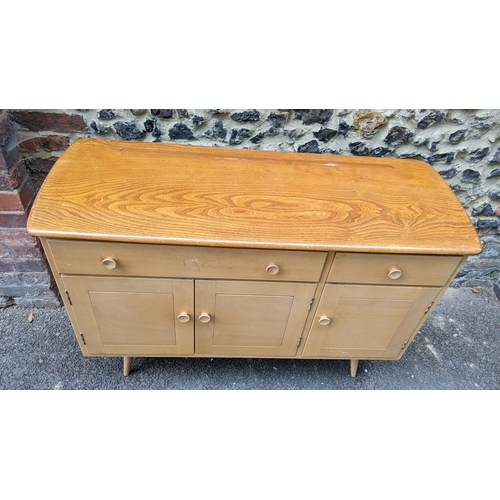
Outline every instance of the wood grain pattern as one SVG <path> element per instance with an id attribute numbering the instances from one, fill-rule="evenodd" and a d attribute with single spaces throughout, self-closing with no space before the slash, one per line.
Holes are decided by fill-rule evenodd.
<path id="1" fill-rule="evenodd" d="M 62 274 L 74 274 L 120 276 L 142 276 L 180 278 L 217 278 L 286 281 L 317 281 L 322 272 L 327 253 L 323 252 L 292 251 L 261 249 L 241 249 L 167 245 L 160 245 L 48 239 L 48 246 L 52 254 L 57 271 Z M 267 267 L 274 262 L 280 266 L 280 272 L 271 276 L 267 271 Z M 116 263 L 116 267 L 109 269 L 102 265 L 103 258 L 112 258 Z"/>
<path id="2" fill-rule="evenodd" d="M 481 246 L 475 230 L 457 198 L 438 174 L 428 165 L 420 161 L 244 150 L 94 139 L 82 139 L 75 142 L 54 165 L 37 197 L 29 217 L 28 230 L 32 235 L 64 238 L 232 247 L 325 250 L 338 251 L 468 255 L 479 253 Z"/>

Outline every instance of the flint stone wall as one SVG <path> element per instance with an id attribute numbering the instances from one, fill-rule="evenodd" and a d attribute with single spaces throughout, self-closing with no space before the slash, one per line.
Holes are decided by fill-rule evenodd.
<path id="1" fill-rule="evenodd" d="M 471 257 L 451 286 L 493 286 L 498 279 L 500 270 L 500 110 L 394 109 L 216 109 L 111 109 L 87 110 L 66 109 L 62 110 L 10 110 L 10 117 L 14 125 L 17 146 L 24 165 L 36 192 L 56 160 L 69 145 L 80 137 L 98 137 L 139 141 L 168 142 L 210 146 L 283 151 L 418 159 L 429 163 L 446 181 L 464 207 L 478 231 L 484 247 L 480 255 Z"/>

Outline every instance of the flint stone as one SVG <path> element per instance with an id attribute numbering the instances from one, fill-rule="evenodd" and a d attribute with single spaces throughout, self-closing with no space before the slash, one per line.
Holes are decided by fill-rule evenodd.
<path id="1" fill-rule="evenodd" d="M 491 164 L 493 164 L 500 163 L 500 147 L 499 147 L 496 152 L 492 158 L 489 162 Z"/>
<path id="2" fill-rule="evenodd" d="M 325 124 L 329 121 L 333 114 L 333 110 L 322 109 L 315 109 L 311 110 L 294 110 L 295 117 L 301 120 L 305 125 L 309 125 L 315 123 Z"/>
<path id="3" fill-rule="evenodd" d="M 290 130 L 284 130 L 284 135 L 289 137 L 290 139 L 294 140 L 299 138 L 305 135 L 305 130 L 301 129 L 294 129 Z"/>
<path id="4" fill-rule="evenodd" d="M 103 134 L 112 133 L 113 129 L 111 128 L 110 124 L 106 125 L 99 124 L 94 121 L 93 120 L 90 124 L 90 128 L 94 130 L 95 132 L 99 134 Z"/>
<path id="5" fill-rule="evenodd" d="M 499 223 L 498 219 L 479 219 L 478 221 L 477 219 L 476 227 L 479 229 L 495 229 L 498 227 Z"/>
<path id="6" fill-rule="evenodd" d="M 259 120 L 260 118 L 260 114 L 257 110 L 253 109 L 252 110 L 248 110 L 240 113 L 235 113 L 231 115 L 231 118 L 235 121 L 240 123 L 251 122 L 255 122 Z"/>
<path id="7" fill-rule="evenodd" d="M 201 116 L 197 115 L 196 115 L 192 117 L 193 124 L 197 127 L 201 126 L 205 121 L 205 118 Z"/>
<path id="8" fill-rule="evenodd" d="M 217 120 L 213 120 L 212 122 L 212 126 L 204 135 L 207 137 L 214 139 L 218 139 L 223 140 L 225 139 L 227 135 L 227 131 L 224 127 L 223 124 L 223 120 L 219 119 Z"/>
<path id="9" fill-rule="evenodd" d="M 319 144 L 316 140 L 312 140 L 298 147 L 298 152 L 307 153 L 319 153 Z"/>
<path id="10" fill-rule="evenodd" d="M 456 145 L 457 144 L 463 140 L 467 131 L 466 129 L 461 129 L 449 135 L 449 142 L 452 144 Z"/>
<path id="11" fill-rule="evenodd" d="M 181 123 L 176 123 L 173 127 L 168 130 L 169 135 L 172 140 L 184 139 L 191 140 L 195 138 L 192 132 L 185 124 Z"/>
<path id="12" fill-rule="evenodd" d="M 167 118 L 172 118 L 173 114 L 173 110 L 171 109 L 151 109 L 151 113 L 159 118 L 164 118 L 169 119 Z"/>
<path id="13" fill-rule="evenodd" d="M 469 155 L 469 161 L 473 161 L 472 162 L 481 160 L 482 159 L 489 153 L 489 147 L 484 147 L 486 148 L 481 148 L 473 150 Z"/>
<path id="14" fill-rule="evenodd" d="M 410 141 L 413 139 L 414 135 L 410 130 L 404 127 L 400 126 L 395 126 L 390 129 L 388 134 L 384 140 L 385 143 L 389 145 L 399 145 Z"/>
<path id="15" fill-rule="evenodd" d="M 474 216 L 483 215 L 487 216 L 491 216 L 495 215 L 495 213 L 490 203 L 484 203 L 478 207 L 472 209 L 471 215 Z"/>
<path id="16" fill-rule="evenodd" d="M 429 155 L 421 155 L 421 158 L 425 161 L 432 165 L 436 163 L 438 163 L 443 162 L 447 164 L 451 163 L 452 162 L 455 156 L 455 152 L 451 152 L 449 153 L 445 153 Z"/>
<path id="17" fill-rule="evenodd" d="M 463 171 L 462 177 L 462 181 L 467 182 L 473 182 L 477 181 L 480 177 L 480 173 L 474 170 L 470 169 L 467 169 Z"/>
<path id="18" fill-rule="evenodd" d="M 254 144 L 259 144 L 263 139 L 265 135 L 263 132 L 259 132 L 257 135 L 250 139 L 250 143 L 251 142 Z"/>
<path id="19" fill-rule="evenodd" d="M 113 109 L 103 109 L 99 111 L 98 110 L 97 116 L 98 114 L 98 118 L 103 119 L 110 119 L 115 117 L 116 115 L 115 110 Z"/>
<path id="20" fill-rule="evenodd" d="M 158 125 L 157 121 L 154 119 L 147 119 L 144 123 L 145 130 L 148 132 L 152 133 L 153 136 L 157 138 L 161 136 L 162 132 Z"/>
<path id="21" fill-rule="evenodd" d="M 487 176 L 487 178 L 497 177 L 500 176 L 500 168 L 499 168 L 492 170 Z"/>
<path id="22" fill-rule="evenodd" d="M 360 135 L 364 138 L 368 138 L 372 136 L 376 133 L 378 128 L 385 124 L 387 120 L 385 116 L 382 113 L 368 109 L 364 109 L 355 111 L 353 118 L 353 123 L 352 128 L 358 130 Z"/>
<path id="23" fill-rule="evenodd" d="M 341 134 L 345 137 L 349 130 L 350 130 L 350 126 L 348 124 L 344 119 L 340 118 L 339 120 L 339 124 L 338 129 Z"/>
<path id="24" fill-rule="evenodd" d="M 242 143 L 246 139 L 252 135 L 252 133 L 249 129 L 243 128 L 239 129 L 234 129 L 231 131 L 231 135 L 229 139 L 229 144 L 232 145 L 237 145 Z"/>
<path id="25" fill-rule="evenodd" d="M 356 142 L 352 143 L 349 143 L 349 148 L 352 155 L 361 156 L 368 156 L 369 154 L 369 150 L 364 143 L 360 142 Z"/>
<path id="26" fill-rule="evenodd" d="M 268 116 L 267 121 L 271 122 L 272 126 L 276 128 L 281 128 L 285 125 L 287 118 L 287 114 L 280 114 L 272 113 Z"/>
<path id="27" fill-rule="evenodd" d="M 334 130 L 329 128 L 322 127 L 319 131 L 315 132 L 313 132 L 313 136 L 320 141 L 325 143 L 332 139 L 337 133 L 338 132 Z"/>
<path id="28" fill-rule="evenodd" d="M 433 124 L 437 122 L 442 120 L 446 115 L 444 112 L 432 112 L 426 116 L 419 122 L 418 121 L 417 128 L 420 129 L 426 129 Z"/>
<path id="29" fill-rule="evenodd" d="M 448 179 L 454 177 L 459 172 L 459 168 L 456 166 L 454 166 L 448 169 L 437 172 L 445 179 Z"/>
<path id="30" fill-rule="evenodd" d="M 393 151 L 389 149 L 384 147 L 378 147 L 371 150 L 370 155 L 370 156 L 377 157 L 381 157 L 386 155 L 392 152 Z"/>
<path id="31" fill-rule="evenodd" d="M 122 138 L 127 140 L 131 140 L 136 139 L 142 137 L 145 133 L 144 129 L 143 131 L 138 129 L 137 125 L 133 122 L 124 122 L 118 121 L 113 124 L 117 134 Z"/>
<path id="32" fill-rule="evenodd" d="M 492 190 L 488 193 L 488 197 L 493 201 L 495 201 L 500 200 L 500 190 Z"/>
<path id="33" fill-rule="evenodd" d="M 471 125 L 472 127 L 480 129 L 487 129 L 491 128 L 492 124 L 492 117 L 490 116 L 489 116 L 481 118 L 482 117 L 476 117 Z"/>

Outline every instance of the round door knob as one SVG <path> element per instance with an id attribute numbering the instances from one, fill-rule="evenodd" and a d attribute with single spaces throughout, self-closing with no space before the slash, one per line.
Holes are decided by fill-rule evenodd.
<path id="1" fill-rule="evenodd" d="M 389 278 L 394 280 L 400 278 L 402 274 L 402 271 L 397 268 L 391 268 L 391 269 L 388 274 L 388 276 Z"/>
<path id="2" fill-rule="evenodd" d="M 279 266 L 275 264 L 269 264 L 266 268 L 267 273 L 271 275 L 273 275 L 277 274 L 280 270 Z"/>
<path id="3" fill-rule="evenodd" d="M 190 316 L 187 313 L 183 312 L 179 314 L 177 318 L 179 321 L 184 323 L 189 321 L 190 320 Z"/>
<path id="4" fill-rule="evenodd" d="M 326 316 L 322 315 L 324 316 L 321 316 L 318 322 L 320 325 L 325 326 L 331 323 L 331 319 Z"/>
<path id="5" fill-rule="evenodd" d="M 117 263 L 114 259 L 110 258 L 106 258 L 102 261 L 102 265 L 107 269 L 111 270 L 117 267 Z"/>
<path id="6" fill-rule="evenodd" d="M 202 313 L 198 318 L 200 322 L 205 323 L 209 322 L 211 320 L 211 316 L 207 313 Z"/>

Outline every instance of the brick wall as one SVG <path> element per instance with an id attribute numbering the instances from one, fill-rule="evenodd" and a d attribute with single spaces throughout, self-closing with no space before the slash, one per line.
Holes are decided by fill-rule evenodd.
<path id="1" fill-rule="evenodd" d="M 15 304 L 30 307 L 60 306 L 52 277 L 38 241 L 27 233 L 26 228 L 27 217 L 35 195 L 35 188 L 32 177 L 28 172 L 17 144 L 14 124 L 7 110 L 0 110 L 0 271 L 1 275 L 0 288 L 0 308 Z"/>
<path id="2" fill-rule="evenodd" d="M 67 110 L 17 110 L 3 111 L 0 134 L 4 142 L 10 141 L 11 147 L 2 146 L 1 178 L 4 183 L 0 217 L 4 217 L 1 232 L 6 239 L 1 241 L 2 263 L 9 273 L 11 295 L 2 300 L 21 304 L 34 299 L 49 282 L 37 246 L 25 233 L 23 228 L 32 198 L 55 161 L 72 142 L 81 137 L 102 137 L 114 139 L 195 144 L 213 147 L 227 147 L 401 158 L 413 158 L 425 161 L 435 168 L 455 193 L 478 230 L 484 249 L 480 256 L 472 256 L 454 281 L 453 286 L 493 286 L 500 273 L 500 110 L 365 110 L 343 109 L 303 110 L 279 109 L 275 110 L 247 109 L 238 110 L 216 109 L 197 110 L 187 109 L 129 109 Z M 31 244 L 34 253 L 22 257 L 14 247 L 22 247 L 26 253 Z M 28 273 L 39 276 L 38 282 L 28 280 Z M 19 283 L 22 274 L 26 282 Z M 26 290 L 32 286 L 31 296 Z M 15 296 L 18 291 L 27 294 Z"/>

